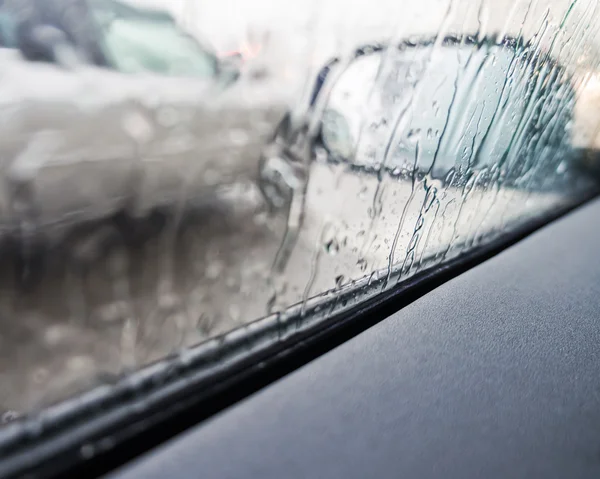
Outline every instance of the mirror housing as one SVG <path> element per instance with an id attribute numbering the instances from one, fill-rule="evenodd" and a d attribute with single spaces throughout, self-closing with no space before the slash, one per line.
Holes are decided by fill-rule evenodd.
<path id="1" fill-rule="evenodd" d="M 218 74 L 220 79 L 227 85 L 229 85 L 237 81 L 241 74 L 241 69 L 243 62 L 243 56 L 239 53 L 236 53 L 227 55 L 220 58 L 218 64 Z"/>

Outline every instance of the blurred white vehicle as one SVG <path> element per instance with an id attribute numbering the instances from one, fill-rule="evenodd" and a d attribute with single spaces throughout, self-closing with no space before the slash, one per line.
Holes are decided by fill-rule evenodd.
<path id="1" fill-rule="evenodd" d="M 565 165 L 575 158 L 571 135 L 575 92 L 571 84 L 571 74 L 546 52 L 537 53 L 522 39 L 504 38 L 499 43 L 495 36 L 482 38 L 449 35 L 440 41 L 430 38 L 407 39 L 396 45 L 371 44 L 355 49 L 348 55 L 330 60 L 318 74 L 308 104 L 291 113 L 280 127 L 278 138 L 271 154 L 265 155 L 261 171 L 263 191 L 274 205 L 288 205 L 289 212 L 287 234 L 275 265 L 283 268 L 296 241 L 303 221 L 308 165 L 311 158 L 342 164 L 350 169 L 412 181 L 413 185 L 470 189 L 492 184 L 527 190 L 561 188 L 566 183 L 576 179 Z"/>
<path id="2" fill-rule="evenodd" d="M 294 88 L 283 84 L 276 69 L 256 76 L 240 67 L 244 60 L 239 57 L 220 58 L 212 49 L 180 29 L 169 14 L 159 11 L 136 8 L 117 0 L 27 0 L 31 7 L 27 18 L 21 16 L 22 1 L 7 1 L 0 5 L 0 37 L 4 46 L 0 52 L 0 162 L 2 186 L 0 190 L 0 234 L 33 237 L 43 242 L 60 240 L 73 224 L 98 220 L 123 212 L 132 217 L 144 217 L 155 209 L 185 206 L 222 185 L 257 176 L 260 153 L 289 107 Z"/>

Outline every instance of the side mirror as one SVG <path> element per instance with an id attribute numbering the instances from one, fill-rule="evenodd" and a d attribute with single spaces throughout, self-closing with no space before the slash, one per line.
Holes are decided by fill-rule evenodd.
<path id="1" fill-rule="evenodd" d="M 241 72 L 241 68 L 243 63 L 243 56 L 239 53 L 235 53 L 223 57 L 219 60 L 218 67 L 219 76 L 226 85 L 229 85 L 237 81 L 240 76 Z"/>

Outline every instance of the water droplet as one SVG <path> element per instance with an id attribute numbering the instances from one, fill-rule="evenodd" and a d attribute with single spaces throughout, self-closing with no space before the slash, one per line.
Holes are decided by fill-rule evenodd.
<path id="1" fill-rule="evenodd" d="M 345 279 L 344 275 L 340 275 L 335 278 L 335 286 L 337 289 L 341 288 L 345 280 Z"/>
<path id="2" fill-rule="evenodd" d="M 277 295 L 275 292 L 268 300 L 266 305 L 267 313 L 268 314 L 273 314 L 274 310 L 277 300 Z"/>
<path id="3" fill-rule="evenodd" d="M 340 249 L 340 245 L 337 239 L 333 238 L 325 243 L 325 250 L 328 254 L 333 256 L 338 254 Z"/>
<path id="4" fill-rule="evenodd" d="M 362 258 L 357 261 L 357 265 L 358 265 L 361 271 L 361 272 L 365 272 L 368 266 L 368 263 L 366 259 Z"/>
<path id="5" fill-rule="evenodd" d="M 79 374 L 85 373 L 89 373 L 94 370 L 95 365 L 94 361 L 91 357 L 87 356 L 72 356 L 67 360 L 66 367 L 71 371 L 76 372 Z"/>
<path id="6" fill-rule="evenodd" d="M 1 417 L 1 423 L 3 424 L 7 424 L 18 419 L 21 415 L 16 411 L 12 410 L 8 410 L 3 413 Z"/>
<path id="7" fill-rule="evenodd" d="M 214 324 L 214 318 L 211 317 L 204 313 L 201 313 L 196 325 L 196 328 L 199 333 L 204 336 L 209 336 L 213 328 Z"/>
<path id="8" fill-rule="evenodd" d="M 205 273 L 206 278 L 211 279 L 217 279 L 223 271 L 225 265 L 222 261 L 218 260 L 214 260 L 209 263 L 206 268 Z"/>
<path id="9" fill-rule="evenodd" d="M 211 168 L 207 169 L 203 172 L 203 178 L 206 184 L 209 185 L 217 185 L 222 182 L 221 181 L 221 173 L 215 169 L 209 169 Z"/>
<path id="10" fill-rule="evenodd" d="M 158 110 L 157 116 L 157 121 L 163 126 L 168 127 L 172 127 L 176 125 L 179 120 L 179 116 L 177 111 L 172 107 L 163 107 Z"/>
<path id="11" fill-rule="evenodd" d="M 131 112 L 125 115 L 122 121 L 122 125 L 125 132 L 135 141 L 142 144 L 150 141 L 154 134 L 154 129 L 151 123 L 145 116 L 138 112 Z"/>
<path id="12" fill-rule="evenodd" d="M 136 359 L 137 338 L 138 332 L 137 324 L 135 320 L 131 318 L 127 318 L 123 325 L 121 332 L 121 362 L 124 367 L 132 367 L 135 365 Z"/>
<path id="13" fill-rule="evenodd" d="M 176 311 L 181 304 L 181 299 L 175 294 L 168 292 L 159 295 L 158 301 L 158 305 L 159 309 L 163 312 L 167 312 L 172 313 Z"/>
<path id="14" fill-rule="evenodd" d="M 255 225 L 259 226 L 263 226 L 267 224 L 269 219 L 267 213 L 265 212 L 261 212 L 256 214 L 253 216 L 253 221 Z"/>
<path id="15" fill-rule="evenodd" d="M 241 310 L 239 306 L 235 304 L 231 304 L 229 308 L 229 315 L 232 320 L 236 322 L 239 322 L 241 315 Z"/>
<path id="16" fill-rule="evenodd" d="M 62 342 L 69 336 L 69 332 L 65 326 L 57 324 L 48 327 L 44 334 L 44 342 L 49 346 L 57 346 Z"/>
<path id="17" fill-rule="evenodd" d="M 227 287 L 231 289 L 235 289 L 238 288 L 238 278 L 237 278 L 234 276 L 231 276 L 227 277 L 225 282 Z"/>
<path id="18" fill-rule="evenodd" d="M 250 138 L 248 134 L 245 130 L 241 129 L 231 129 L 228 135 L 230 140 L 233 145 L 238 146 L 243 146 L 249 143 Z"/>
<path id="19" fill-rule="evenodd" d="M 407 139 L 409 143 L 414 144 L 420 139 L 421 131 L 420 129 L 412 129 L 408 132 L 407 137 Z"/>
<path id="20" fill-rule="evenodd" d="M 45 368 L 39 368 L 33 372 L 33 381 L 38 384 L 44 383 L 48 378 L 49 376 L 49 371 Z"/>
<path id="21" fill-rule="evenodd" d="M 85 459 L 91 459 L 95 454 L 95 448 L 93 444 L 85 444 L 81 446 L 80 451 L 81 456 Z"/>

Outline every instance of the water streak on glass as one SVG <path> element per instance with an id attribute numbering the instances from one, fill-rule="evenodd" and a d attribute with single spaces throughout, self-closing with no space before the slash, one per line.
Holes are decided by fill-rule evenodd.
<path id="1" fill-rule="evenodd" d="M 472 252 L 595 193 L 600 172 L 600 3 L 596 0 L 465 0 L 280 2 L 276 0 L 6 0 L 0 3 L 0 210 L 0 353 L 0 409 L 4 423 L 99 385 L 108 385 L 170 355 L 185 363 L 202 344 L 241 354 L 270 343 L 293 340 L 296 334 L 335 320 L 336 315 L 401 286 L 413 277 Z"/>

